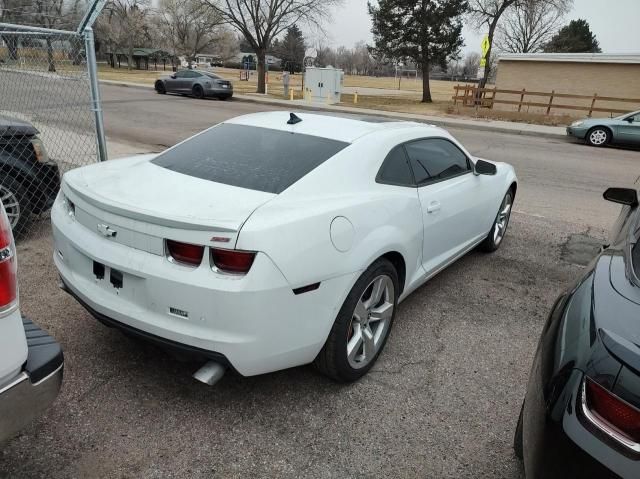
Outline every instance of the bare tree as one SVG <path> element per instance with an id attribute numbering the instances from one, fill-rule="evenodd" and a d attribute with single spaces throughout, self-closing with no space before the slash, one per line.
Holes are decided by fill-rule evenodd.
<path id="1" fill-rule="evenodd" d="M 462 73 L 465 78 L 475 78 L 478 72 L 480 65 L 481 55 L 476 52 L 471 52 L 466 55 L 462 68 Z"/>
<path id="2" fill-rule="evenodd" d="M 559 8 L 560 4 L 570 6 L 574 0 L 469 0 L 469 11 L 472 19 L 478 29 L 488 27 L 489 48 L 486 57 L 486 63 L 483 77 L 480 82 L 480 88 L 484 88 L 491 72 L 491 67 L 493 64 L 491 55 L 493 50 L 494 40 L 498 26 L 505 13 L 509 13 L 513 10 L 529 2 L 541 5 L 541 8 Z"/>
<path id="3" fill-rule="evenodd" d="M 101 28 L 100 32 L 106 35 L 111 46 L 116 46 L 120 48 L 125 48 L 127 52 L 129 70 L 133 69 L 133 51 L 136 46 L 140 46 L 145 43 L 149 36 L 148 28 L 149 4 L 149 0 L 110 0 L 106 6 L 103 15 Z"/>
<path id="4" fill-rule="evenodd" d="M 33 22 L 37 25 L 47 28 L 57 28 L 63 17 L 63 0 L 34 0 L 31 5 Z M 52 72 L 56 72 L 53 47 L 51 36 L 46 36 L 46 40 L 48 71 Z"/>
<path id="5" fill-rule="evenodd" d="M 538 0 L 524 0 L 504 16 L 504 21 L 497 28 L 495 45 L 498 50 L 511 53 L 533 53 L 542 51 L 544 46 L 560 28 L 564 17 L 568 12 L 571 5 L 570 1 L 552 3 L 542 2 Z"/>
<path id="6" fill-rule="evenodd" d="M 196 55 L 211 47 L 216 41 L 221 31 L 222 19 L 218 12 L 207 7 L 199 0 L 161 0 L 158 13 L 160 26 L 166 40 L 171 45 L 174 54 L 184 56 L 191 65 Z"/>
<path id="7" fill-rule="evenodd" d="M 265 93 L 266 78 L 265 77 L 266 55 L 271 46 L 272 41 L 289 27 L 296 23 L 306 23 L 320 28 L 323 21 L 327 19 L 332 6 L 340 4 L 342 0 L 325 0 L 321 2 L 317 0 L 202 0 L 208 7 L 220 15 L 224 21 L 240 32 L 256 54 L 258 63 L 258 93 Z"/>
<path id="8" fill-rule="evenodd" d="M 0 21 L 6 23 L 13 23 L 18 24 L 25 23 L 25 16 L 30 10 L 30 3 L 26 0 L 0 0 Z M 8 35 L 3 35 L 1 39 L 2 39 L 7 47 L 9 59 L 14 60 L 18 60 L 18 55 L 19 35 L 10 34 Z"/>
<path id="9" fill-rule="evenodd" d="M 494 38 L 499 21 L 507 10 L 517 5 L 520 0 L 471 0 L 469 4 L 469 11 L 478 29 L 488 26 L 489 49 L 486 55 L 486 63 L 483 77 L 480 82 L 479 87 L 483 88 L 485 87 L 490 73 L 491 55 L 493 47 Z"/>
<path id="10" fill-rule="evenodd" d="M 234 32 L 227 28 L 222 28 L 217 36 L 214 51 L 222 63 L 227 62 L 234 58 L 240 51 L 240 45 Z"/>
<path id="11" fill-rule="evenodd" d="M 62 29 L 73 30 L 77 25 L 79 9 L 83 0 L 0 0 L 0 18 L 3 22 L 42 27 L 52 29 Z M 46 46 L 48 65 L 48 71 L 56 72 L 54 53 L 54 39 L 52 35 L 48 35 L 43 39 Z M 18 51 L 19 35 L 6 35 L 4 39 L 7 44 L 10 58 L 17 59 Z M 35 44 L 41 44 L 38 40 Z"/>

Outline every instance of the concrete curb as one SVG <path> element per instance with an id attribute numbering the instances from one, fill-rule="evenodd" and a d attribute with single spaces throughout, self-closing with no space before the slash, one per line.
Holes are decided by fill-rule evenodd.
<path id="1" fill-rule="evenodd" d="M 399 120 L 412 121 L 431 124 L 447 128 L 468 129 L 506 134 L 532 136 L 540 138 L 561 139 L 567 139 L 565 128 L 512 122 L 483 120 L 460 119 L 413 114 L 333 105 L 318 105 L 308 104 L 301 101 L 292 101 L 256 97 L 251 95 L 235 94 L 233 100 L 289 108 L 296 110 L 338 112 L 359 115 L 374 115 Z M 150 85 L 112 80 L 100 80 L 100 83 L 116 86 L 149 90 L 154 88 Z"/>

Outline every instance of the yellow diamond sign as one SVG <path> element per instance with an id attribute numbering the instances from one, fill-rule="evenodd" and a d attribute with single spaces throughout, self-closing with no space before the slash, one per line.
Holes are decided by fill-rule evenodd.
<path id="1" fill-rule="evenodd" d="M 491 45 L 490 44 L 488 35 L 484 35 L 481 45 L 482 59 L 485 60 L 488 53 Z"/>

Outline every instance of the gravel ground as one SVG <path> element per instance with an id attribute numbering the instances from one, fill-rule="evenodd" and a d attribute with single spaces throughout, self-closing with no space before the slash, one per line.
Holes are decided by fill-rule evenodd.
<path id="1" fill-rule="evenodd" d="M 637 177 L 639 156 L 635 151 L 589 149 L 579 145 L 521 137 L 466 131 L 457 134 L 474 154 L 514 163 L 521 181 L 510 230 L 500 250 L 493 255 L 472 252 L 417 291 L 400 306 L 390 340 L 374 369 L 356 385 L 337 385 L 307 366 L 248 379 L 229 372 L 213 389 L 190 378 L 199 365 L 180 362 L 161 351 L 102 326 L 57 287 L 51 256 L 51 239 L 46 227 L 18 245 L 22 311 L 48 330 L 63 344 L 66 359 L 63 389 L 53 408 L 0 451 L 0 478 L 66 477 L 135 478 L 183 477 L 222 478 L 248 477 L 311 478 L 522 478 L 522 471 L 511 450 L 513 433 L 535 346 L 548 310 L 561 290 L 577 277 L 614 220 L 617 208 L 599 199 L 604 187 Z M 131 98 L 112 102 L 115 90 L 105 88 L 107 119 L 112 137 L 146 115 L 155 118 L 170 111 L 174 124 L 132 130 L 149 145 L 172 144 L 205 123 L 248 109 L 247 104 L 198 103 L 176 98 L 135 102 L 136 93 L 122 88 Z"/>
<path id="2" fill-rule="evenodd" d="M 473 252 L 416 292 L 401 305 L 388 346 L 373 371 L 356 385 L 337 385 L 305 367 L 248 379 L 230 373 L 213 389 L 199 384 L 189 377 L 198 365 L 179 362 L 161 351 L 102 326 L 56 286 L 56 274 L 49 258 L 52 243 L 45 230 L 38 239 L 23 241 L 19 247 L 23 312 L 43 325 L 64 345 L 66 362 L 62 394 L 47 415 L 27 429 L 0 453 L 0 476 L 5 477 L 373 477 L 521 477 L 521 470 L 511 451 L 512 434 L 536 341 L 547 311 L 560 290 L 580 272 L 581 267 L 563 260 L 570 253 L 573 261 L 584 261 L 579 249 L 598 240 L 567 241 L 582 228 L 515 213 L 504 246 L 493 256 Z"/>

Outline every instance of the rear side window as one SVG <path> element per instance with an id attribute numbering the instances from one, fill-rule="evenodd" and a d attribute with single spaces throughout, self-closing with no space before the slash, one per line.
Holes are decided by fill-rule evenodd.
<path id="1" fill-rule="evenodd" d="M 347 143 L 319 137 L 263 128 L 231 124 L 221 124 L 159 155 L 152 163 L 173 171 L 209 181 L 265 192 L 279 194 L 324 162 L 348 146 Z"/>
<path id="2" fill-rule="evenodd" d="M 414 179 L 407 160 L 407 157 L 402 146 L 397 146 L 386 157 L 376 178 L 376 182 L 384 184 L 413 187 L 415 186 Z"/>
<path id="3" fill-rule="evenodd" d="M 439 181 L 466 173 L 470 171 L 470 167 L 467 157 L 456 145 L 445 139 L 434 138 L 411 142 L 405 145 L 406 150 L 409 157 L 411 166 L 418 185 L 431 182 Z"/>

